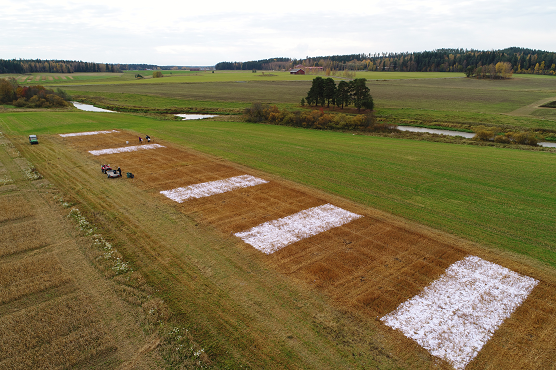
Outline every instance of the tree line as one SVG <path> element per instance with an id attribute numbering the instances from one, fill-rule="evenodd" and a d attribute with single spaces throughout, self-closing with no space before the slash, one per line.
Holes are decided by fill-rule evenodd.
<path id="1" fill-rule="evenodd" d="M 240 62 L 220 62 L 215 65 L 215 70 L 268 70 L 285 69 L 289 69 L 292 63 L 290 58 L 269 58 L 271 59 L 266 59 L 254 61 Z"/>
<path id="2" fill-rule="evenodd" d="M 556 75 L 556 53 L 545 51 L 514 47 L 504 49 L 487 51 L 462 49 L 442 49 L 421 52 L 357 54 L 309 57 L 302 59 L 276 58 L 245 62 L 221 62 L 216 65 L 216 69 L 248 70 L 255 69 L 267 70 L 290 69 L 297 65 L 312 67 L 316 66 L 321 67 L 326 71 L 340 71 L 345 70 L 427 72 L 466 72 L 468 67 L 476 68 L 504 63 L 510 63 L 513 73 L 544 74 Z"/>
<path id="3" fill-rule="evenodd" d="M 17 107 L 46 108 L 57 107 L 64 107 L 69 106 L 68 102 L 71 98 L 64 91 L 58 88 L 55 92 L 40 85 L 30 86 L 20 86 L 15 79 L 10 78 L 8 79 L 0 79 L 0 104 L 11 104 Z"/>
<path id="4" fill-rule="evenodd" d="M 0 59 L 0 74 L 4 74 L 9 73 L 13 74 L 36 73 L 63 73 L 86 72 L 121 72 L 121 65 L 96 63 L 77 61 L 53 60 L 42 60 L 38 59 L 32 60 L 14 59 L 8 60 Z"/>
<path id="5" fill-rule="evenodd" d="M 330 107 L 331 104 L 343 109 L 344 107 L 352 104 L 360 111 L 361 108 L 373 110 L 374 106 L 374 102 L 369 89 L 366 85 L 366 78 L 360 78 L 349 81 L 340 81 L 337 87 L 333 78 L 314 77 L 311 87 L 307 94 L 307 97 L 302 99 L 301 104 L 318 105 Z"/>

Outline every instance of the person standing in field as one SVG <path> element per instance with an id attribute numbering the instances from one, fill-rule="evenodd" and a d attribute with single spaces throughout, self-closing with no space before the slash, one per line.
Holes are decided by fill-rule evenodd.
<path id="1" fill-rule="evenodd" d="M 146 135 L 147 142 L 150 142 L 151 140 L 150 136 Z"/>
<path id="2" fill-rule="evenodd" d="M 143 140 L 140 136 L 139 139 L 139 141 L 142 145 Z"/>

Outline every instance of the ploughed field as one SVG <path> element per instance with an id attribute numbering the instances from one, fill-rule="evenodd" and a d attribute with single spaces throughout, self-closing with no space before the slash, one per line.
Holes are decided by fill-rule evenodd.
<path id="1" fill-rule="evenodd" d="M 51 138 L 56 142 L 70 147 L 86 156 L 100 167 L 108 162 L 113 168 L 121 167 L 124 178 L 109 181 L 127 181 L 128 185 L 150 195 L 153 205 L 162 204 L 172 207 L 225 237 L 236 238 L 235 248 L 245 251 L 258 248 L 266 265 L 278 272 L 326 294 L 340 309 L 379 321 L 390 341 L 406 352 L 419 353 L 423 348 L 443 361 L 437 362 L 441 367 L 462 369 L 503 368 L 550 368 L 555 360 L 556 294 L 554 278 L 514 260 L 454 237 L 367 207 L 213 157 L 157 140 L 140 144 L 135 134 L 119 131 L 89 135 Z M 412 321 L 411 316 L 426 315 L 427 324 Z M 125 172 L 132 172 L 136 178 L 126 179 Z M 474 299 L 466 307 L 464 302 L 470 296 Z"/>

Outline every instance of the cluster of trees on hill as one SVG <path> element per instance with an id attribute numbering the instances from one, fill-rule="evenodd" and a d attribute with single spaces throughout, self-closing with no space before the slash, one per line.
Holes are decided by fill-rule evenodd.
<path id="1" fill-rule="evenodd" d="M 342 81 L 336 86 L 334 79 L 330 78 L 315 77 L 305 99 L 302 99 L 301 105 L 304 105 L 305 101 L 310 105 L 316 105 L 320 104 L 322 107 L 326 103 L 328 107 L 332 104 L 337 106 L 343 108 L 352 104 L 359 110 L 362 108 L 366 109 L 373 110 L 374 106 L 374 102 L 369 89 L 366 85 L 366 78 L 355 79 L 351 81 Z"/>
<path id="2" fill-rule="evenodd" d="M 308 57 L 304 59 L 277 58 L 247 62 L 222 62 L 217 64 L 217 69 L 239 69 L 243 70 L 256 69 L 288 69 L 300 64 L 306 66 L 318 66 L 330 71 L 347 70 L 388 71 L 459 72 L 466 72 L 468 67 L 476 68 L 504 63 L 510 63 L 514 73 L 549 74 L 556 75 L 556 52 L 551 52 L 522 48 L 513 47 L 500 50 L 485 51 L 461 49 L 442 49 L 421 52 L 360 54 L 341 55 L 314 57 Z"/>
<path id="3" fill-rule="evenodd" d="M 497 62 L 499 63 L 476 67 L 472 66 L 468 66 L 465 72 L 467 77 L 474 77 L 482 79 L 488 78 L 493 79 L 504 79 L 511 78 L 513 71 L 511 64 L 508 62 Z"/>
<path id="4" fill-rule="evenodd" d="M 12 104 L 18 107 L 46 108 L 57 107 L 64 107 L 69 106 L 68 102 L 70 98 L 63 90 L 59 89 L 55 91 L 47 89 L 43 86 L 39 85 L 33 86 L 19 86 L 15 79 L 0 79 L 0 104 Z"/>

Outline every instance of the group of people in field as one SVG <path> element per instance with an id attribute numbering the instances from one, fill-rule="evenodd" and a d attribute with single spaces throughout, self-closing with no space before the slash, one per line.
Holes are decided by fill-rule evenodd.
<path id="1" fill-rule="evenodd" d="M 146 135 L 145 138 L 146 141 L 150 143 L 151 141 L 151 137 L 148 135 Z M 143 138 L 141 137 L 139 137 L 139 141 L 142 145 L 143 142 Z"/>
<path id="2" fill-rule="evenodd" d="M 101 167 L 101 169 L 102 173 L 106 174 L 106 172 L 112 170 L 111 165 L 109 164 L 103 164 Z M 116 171 L 118 172 L 121 177 L 121 169 L 119 166 Z"/>

